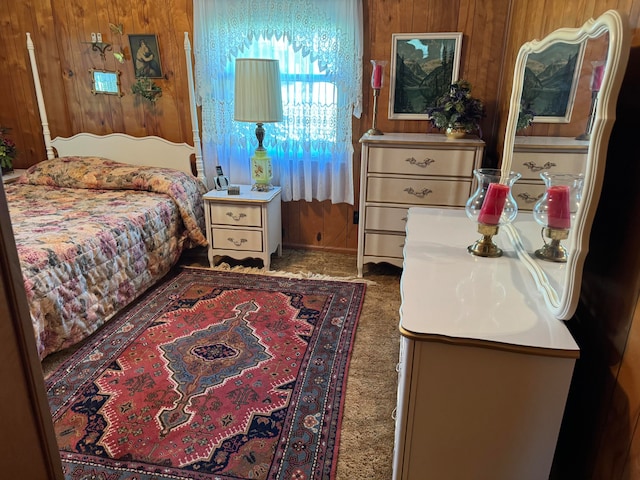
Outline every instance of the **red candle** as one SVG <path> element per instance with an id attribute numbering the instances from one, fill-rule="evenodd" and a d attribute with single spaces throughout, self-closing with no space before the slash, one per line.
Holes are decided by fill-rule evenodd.
<path id="1" fill-rule="evenodd" d="M 570 228 L 570 191 L 569 186 L 563 185 L 550 186 L 547 191 L 548 200 L 548 227 L 555 229 L 566 229 Z"/>
<path id="2" fill-rule="evenodd" d="M 375 89 L 380 89 L 382 85 L 382 75 L 383 69 L 382 65 L 378 64 L 375 64 L 374 67 L 373 74 L 372 87 Z"/>
<path id="3" fill-rule="evenodd" d="M 510 188 L 507 185 L 498 183 L 490 183 L 484 200 L 482 204 L 480 213 L 478 217 L 478 222 L 487 225 L 498 225 L 505 203 Z"/>
<path id="4" fill-rule="evenodd" d="M 594 66 L 592 77 L 592 91 L 599 91 L 601 87 L 602 82 L 604 73 L 604 64 L 599 64 Z"/>

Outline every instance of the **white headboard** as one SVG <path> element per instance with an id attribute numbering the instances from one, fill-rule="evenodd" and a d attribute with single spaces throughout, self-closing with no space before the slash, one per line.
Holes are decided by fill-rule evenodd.
<path id="1" fill-rule="evenodd" d="M 157 136 L 136 137 L 122 133 L 115 133 L 104 135 L 97 135 L 89 133 L 80 133 L 68 138 L 61 137 L 51 138 L 44 100 L 35 54 L 35 48 L 29 32 L 27 32 L 27 48 L 29 52 L 47 155 L 48 159 L 55 158 L 56 151 L 58 156 L 98 156 L 121 162 L 139 165 L 166 167 L 192 173 L 191 159 L 194 155 L 197 177 L 207 185 L 204 169 L 195 100 L 191 46 L 188 36 L 188 32 L 184 32 L 184 46 L 188 77 L 189 99 L 194 146 L 184 143 L 175 143 Z"/>

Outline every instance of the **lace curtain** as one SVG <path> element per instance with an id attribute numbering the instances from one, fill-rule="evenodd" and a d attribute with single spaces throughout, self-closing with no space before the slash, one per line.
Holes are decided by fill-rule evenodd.
<path id="1" fill-rule="evenodd" d="M 273 183 L 282 186 L 282 200 L 330 200 L 334 203 L 353 203 L 353 173 L 352 116 L 360 118 L 362 102 L 362 0 L 194 0 L 194 45 L 197 99 L 202 108 L 202 144 L 207 178 L 214 177 L 215 165 L 220 164 L 232 183 L 251 184 L 249 160 L 256 148 L 255 124 L 234 121 L 234 74 L 236 58 L 277 58 L 280 64 L 282 83 L 284 122 L 264 124 L 266 132 L 264 145 L 273 161 Z"/>

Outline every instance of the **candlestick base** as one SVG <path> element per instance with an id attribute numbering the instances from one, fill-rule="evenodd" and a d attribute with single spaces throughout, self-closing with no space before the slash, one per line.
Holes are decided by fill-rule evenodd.
<path id="1" fill-rule="evenodd" d="M 551 242 L 546 244 L 542 247 L 534 252 L 536 257 L 542 260 L 560 263 L 566 263 L 568 259 L 568 254 L 565 248 L 561 243 L 561 240 L 568 238 L 569 229 L 557 229 L 548 227 L 543 229 L 543 240 L 545 236 L 551 240 Z"/>
<path id="2" fill-rule="evenodd" d="M 367 132 L 368 135 L 384 135 L 384 133 L 380 130 L 377 128 L 370 128 Z"/>
<path id="3" fill-rule="evenodd" d="M 488 257 L 493 258 L 502 256 L 503 252 L 493 241 L 492 237 L 498 233 L 499 227 L 498 225 L 492 225 L 478 224 L 478 231 L 482 236 L 482 238 L 478 240 L 472 245 L 468 246 L 467 250 L 470 254 L 483 257 Z"/>

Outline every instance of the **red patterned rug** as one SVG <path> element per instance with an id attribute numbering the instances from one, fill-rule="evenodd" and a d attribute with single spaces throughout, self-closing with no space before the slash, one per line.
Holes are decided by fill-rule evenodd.
<path id="1" fill-rule="evenodd" d="M 213 271 L 202 269 L 184 269 L 143 297 L 135 306 L 108 323 L 91 342 L 76 352 L 47 379 L 47 389 L 66 479 L 127 480 L 195 479 L 208 480 L 269 479 L 323 479 L 334 478 L 348 363 L 366 287 L 361 283 L 304 279 Z"/>

